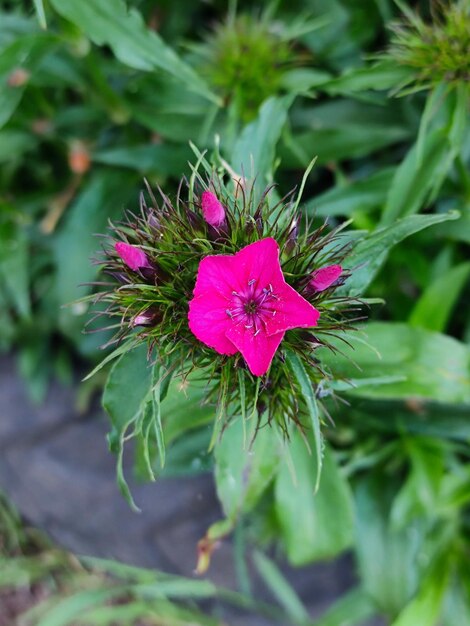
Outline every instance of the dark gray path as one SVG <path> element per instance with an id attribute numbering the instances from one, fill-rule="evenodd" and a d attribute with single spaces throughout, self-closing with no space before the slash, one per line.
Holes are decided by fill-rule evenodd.
<path id="1" fill-rule="evenodd" d="M 196 544 L 211 523 L 221 517 L 211 476 L 159 480 L 154 484 L 132 485 L 133 494 L 142 510 L 141 514 L 133 513 L 119 493 L 115 482 L 114 459 L 107 450 L 106 442 L 107 422 L 98 410 L 84 418 L 75 411 L 73 390 L 53 385 L 43 406 L 37 407 L 30 403 L 23 384 L 16 374 L 13 357 L 1 357 L 0 362 L 0 487 L 10 498 L 29 522 L 45 531 L 62 546 L 77 553 L 116 559 L 141 566 L 152 567 L 192 577 L 196 555 Z M 354 584 L 352 568 L 348 558 L 329 564 L 289 571 L 289 577 L 313 614 L 318 615 L 342 592 Z M 236 588 L 230 542 L 226 542 L 215 552 L 208 577 L 220 585 Z M 262 620 L 249 621 L 246 617 L 229 619 L 231 624 L 261 626 Z"/>

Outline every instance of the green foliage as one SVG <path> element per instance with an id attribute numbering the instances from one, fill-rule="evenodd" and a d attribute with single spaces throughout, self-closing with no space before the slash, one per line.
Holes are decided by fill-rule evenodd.
<path id="1" fill-rule="evenodd" d="M 298 567 L 351 550 L 358 568 L 358 584 L 315 621 L 316 626 L 359 625 L 378 613 L 393 626 L 470 625 L 469 517 L 470 365 L 469 267 L 468 254 L 470 241 L 469 0 L 439 3 L 379 0 L 293 0 L 254 6 L 241 0 L 236 11 L 218 2 L 187 3 L 110 0 L 35 0 L 31 4 L 0 1 L 0 349 L 14 351 L 32 397 L 40 401 L 53 374 L 66 379 L 78 357 L 90 367 L 108 377 L 102 401 L 111 421 L 109 444 L 116 456 L 120 489 L 132 501 L 123 466 L 124 444 L 133 441 L 136 477 L 149 480 L 213 470 L 225 519 L 210 528 L 205 539 L 210 550 L 234 530 L 255 552 L 254 565 L 281 608 L 263 610 L 272 622 L 309 624 L 303 605 L 275 562 L 260 551 L 268 546 Z M 276 181 L 273 203 L 297 186 L 304 189 L 290 204 L 301 210 L 300 237 L 326 220 L 341 230 L 329 250 L 354 249 L 344 264 L 349 274 L 339 294 L 355 298 L 350 316 L 368 318 L 355 333 L 347 330 L 332 338 L 328 325 L 336 310 L 325 311 L 323 332 L 307 337 L 313 349 L 311 365 L 301 365 L 301 351 L 282 351 L 278 375 L 259 387 L 241 367 L 213 379 L 214 387 L 195 376 L 162 375 L 161 364 L 147 359 L 146 348 L 135 346 L 135 337 L 104 353 L 97 348 L 110 341 L 110 333 L 82 334 L 98 269 L 89 262 L 100 247 L 95 234 L 129 210 L 138 213 L 138 193 L 144 177 L 176 198 L 178 181 L 186 174 L 192 189 L 202 182 L 189 165 L 195 155 L 207 177 L 218 171 L 227 195 L 233 195 L 243 172 L 259 200 L 265 186 Z M 78 564 L 46 543 L 38 546 L 13 512 L 0 505 L 1 564 L 0 587 L 37 583 L 46 587 L 49 597 L 30 617 L 43 626 L 85 620 L 91 624 L 150 622 L 218 624 L 194 606 L 194 599 L 235 599 L 206 581 L 190 581 L 110 563 L 83 560 Z M 292 397 L 301 408 L 302 428 L 269 424 L 270 406 L 293 412 Z M 308 266 L 293 254 L 284 268 L 290 282 Z M 170 263 L 166 270 L 186 281 L 188 298 L 193 288 L 190 263 L 184 271 Z M 204 247 L 205 234 L 185 232 L 179 244 Z M 283 394 L 280 375 L 288 378 L 293 394 Z M 306 337 L 299 332 L 288 339 L 301 347 Z M 239 554 L 238 567 L 250 584 L 248 570 Z M 234 250 L 246 235 L 238 232 L 231 243 Z M 331 377 L 319 384 L 317 366 Z M 224 394 L 216 396 L 215 383 L 223 382 Z M 102 310 L 88 329 L 97 330 Z"/>

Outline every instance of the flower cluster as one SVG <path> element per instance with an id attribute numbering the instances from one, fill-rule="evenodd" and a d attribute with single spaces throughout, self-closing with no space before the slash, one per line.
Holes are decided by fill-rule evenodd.
<path id="1" fill-rule="evenodd" d="M 470 7 L 468 0 L 444 0 L 435 4 L 432 11 L 432 21 L 428 22 L 404 5 L 400 5 L 404 13 L 404 18 L 392 26 L 392 40 L 387 55 L 381 58 L 391 58 L 394 62 L 411 70 L 409 77 L 401 86 L 401 90 L 428 88 L 441 82 L 449 84 L 468 84 L 470 80 Z"/>
<path id="2" fill-rule="evenodd" d="M 328 377 L 316 355 L 317 347 L 328 344 L 330 334 L 350 326 L 345 321 L 345 312 L 354 309 L 349 299 L 336 293 L 349 275 L 341 265 L 350 248 L 342 243 L 339 231 L 326 232 L 325 224 L 313 230 L 302 217 L 291 194 L 277 203 L 271 203 L 272 189 L 267 189 L 258 201 L 245 180 L 237 181 L 232 192 L 214 174 L 208 183 L 201 178 L 189 186 L 187 201 L 182 199 L 182 184 L 174 203 L 160 190 L 160 203 L 148 187 L 148 199 L 141 193 L 140 214 L 129 214 L 126 221 L 113 227 L 104 247 L 103 272 L 112 277 L 108 290 L 95 295 L 96 299 L 106 303 L 104 314 L 118 319 L 115 342 L 128 338 L 131 347 L 144 340 L 168 372 L 178 370 L 185 376 L 196 370 L 207 382 L 208 395 L 224 405 L 224 415 L 240 410 L 240 402 L 251 402 L 258 413 L 285 426 L 289 418 L 299 423 L 302 415 L 302 406 L 285 358 L 286 352 L 295 353 L 302 361 L 314 387 Z"/>

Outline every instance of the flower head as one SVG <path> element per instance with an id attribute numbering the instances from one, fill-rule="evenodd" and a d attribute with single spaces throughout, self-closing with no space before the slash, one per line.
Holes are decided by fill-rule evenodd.
<path id="1" fill-rule="evenodd" d="M 406 5 L 401 6 L 404 15 L 400 21 L 392 25 L 392 40 L 387 53 L 378 58 L 387 59 L 407 70 L 407 75 L 400 84 L 399 92 L 403 92 L 406 89 L 429 88 L 442 82 L 451 86 L 459 83 L 466 87 L 470 79 L 470 7 L 468 0 L 444 0 L 435 3 L 431 12 L 432 20 L 428 22 Z"/>
<path id="2" fill-rule="evenodd" d="M 201 207 L 205 221 L 210 225 L 216 227 L 220 227 L 225 221 L 225 210 L 222 204 L 218 199 L 216 195 L 209 191 L 203 191 L 201 199 Z"/>
<path id="3" fill-rule="evenodd" d="M 150 187 L 140 199 L 140 212 L 130 213 L 126 221 L 113 227 L 104 249 L 103 270 L 112 280 L 106 292 L 90 296 L 104 304 L 104 314 L 112 318 L 108 327 L 115 333 L 110 342 L 121 342 L 127 336 L 131 346 L 146 342 L 161 371 L 184 377 L 193 372 L 207 382 L 207 399 L 224 405 L 220 410 L 228 421 L 235 410 L 239 414 L 241 401 L 286 430 L 289 418 L 299 424 L 306 408 L 297 398 L 298 391 L 290 370 L 293 355 L 301 359 L 314 390 L 329 377 L 317 355 L 318 346 L 331 346 L 330 337 L 338 331 L 351 328 L 344 314 L 357 306 L 343 295 L 336 297 L 336 289 L 348 275 L 340 268 L 350 249 L 347 237 L 342 239 L 341 230 L 326 232 L 326 224 L 312 230 L 294 202 L 288 199 L 272 204 L 268 189 L 258 200 L 245 180 L 235 183 L 239 189 L 208 172 L 213 191 L 207 191 L 207 183 L 200 178 L 189 181 L 187 200 L 181 186 L 175 203 L 159 189 L 162 201 L 158 202 Z"/>
<path id="4" fill-rule="evenodd" d="M 198 339 L 221 354 L 232 355 L 240 351 L 253 375 L 262 376 L 267 372 L 275 353 L 287 330 L 316 326 L 320 312 L 285 281 L 279 261 L 279 246 L 273 238 L 266 238 L 246 246 L 234 255 L 207 256 L 200 262 L 193 298 L 189 305 L 189 327 Z"/>

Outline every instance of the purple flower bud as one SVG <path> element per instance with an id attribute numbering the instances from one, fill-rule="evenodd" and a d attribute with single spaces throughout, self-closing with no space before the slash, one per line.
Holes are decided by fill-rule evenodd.
<path id="1" fill-rule="evenodd" d="M 332 265 L 330 266 L 326 266 L 317 270 L 315 270 L 312 274 L 308 285 L 316 291 L 322 291 L 326 289 L 332 285 L 340 276 L 342 272 L 342 267 L 339 265 Z"/>
<path id="2" fill-rule="evenodd" d="M 117 253 L 122 260 L 131 270 L 136 271 L 142 268 L 151 268 L 152 266 L 146 254 L 141 249 L 136 246 L 131 245 L 124 242 L 117 242 L 115 245 L 115 249 Z"/>
<path id="3" fill-rule="evenodd" d="M 211 191 L 205 191 L 202 193 L 201 202 L 202 210 L 205 221 L 210 225 L 214 227 L 220 227 L 225 221 L 225 209 L 216 196 Z"/>

